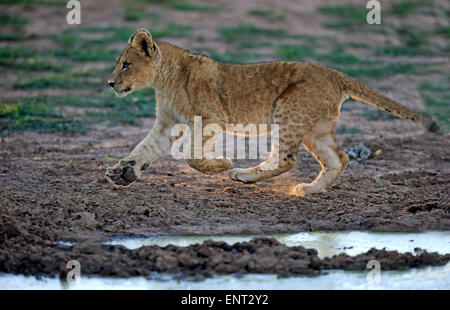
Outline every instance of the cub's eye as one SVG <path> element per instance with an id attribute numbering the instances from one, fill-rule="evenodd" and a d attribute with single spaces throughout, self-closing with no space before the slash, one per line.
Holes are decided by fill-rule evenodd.
<path id="1" fill-rule="evenodd" d="M 124 70 L 128 69 L 131 64 L 127 62 L 123 62 L 122 66 L 122 70 Z"/>

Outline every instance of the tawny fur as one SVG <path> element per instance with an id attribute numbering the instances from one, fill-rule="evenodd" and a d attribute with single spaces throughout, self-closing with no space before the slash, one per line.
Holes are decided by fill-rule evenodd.
<path id="1" fill-rule="evenodd" d="M 120 96 L 125 95 L 145 87 L 154 87 L 156 95 L 156 121 L 151 131 L 134 149 L 130 154 L 113 167 L 108 168 L 106 175 L 114 185 L 127 186 L 138 178 L 151 162 L 169 152 L 174 138 L 169 135 L 174 124 L 183 123 L 193 127 L 195 116 L 201 116 L 203 126 L 213 123 L 219 125 L 226 131 L 225 124 L 279 124 L 279 149 L 274 149 L 269 159 L 255 167 L 231 170 L 230 175 L 233 180 L 249 183 L 264 180 L 284 173 L 295 166 L 298 147 L 302 144 L 320 163 L 322 170 L 311 184 L 300 184 L 293 189 L 293 194 L 302 195 L 323 192 L 337 180 L 348 162 L 348 157 L 336 142 L 334 131 L 342 102 L 350 96 L 420 125 L 431 131 L 439 131 L 436 122 L 423 117 L 352 78 L 344 74 L 320 65 L 301 62 L 274 62 L 243 65 L 222 63 L 201 55 L 194 54 L 165 42 L 154 41 L 147 30 L 141 29 L 131 36 L 128 44 L 119 57 L 109 83 Z M 204 150 L 203 158 L 186 160 L 191 167 L 206 174 L 216 174 L 232 168 L 231 160 L 224 159 L 206 159 L 208 150 Z M 276 154 L 279 162 L 276 168 L 267 169 Z"/>

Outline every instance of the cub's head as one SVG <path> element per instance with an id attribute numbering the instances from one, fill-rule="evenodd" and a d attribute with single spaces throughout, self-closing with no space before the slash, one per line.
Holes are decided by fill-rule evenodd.
<path id="1" fill-rule="evenodd" d="M 122 97 L 142 88 L 152 86 L 158 69 L 161 62 L 161 53 L 159 48 L 153 40 L 151 34 L 145 29 L 139 29 L 129 39 L 128 44 L 117 59 L 113 73 L 108 81 L 108 85 L 112 87 L 118 96 Z"/>

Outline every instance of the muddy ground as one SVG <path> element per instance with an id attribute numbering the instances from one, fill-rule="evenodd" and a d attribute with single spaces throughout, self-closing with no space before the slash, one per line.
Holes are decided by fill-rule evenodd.
<path id="1" fill-rule="evenodd" d="M 100 129 L 87 136 L 61 136 L 50 134 L 27 133 L 8 137 L 2 141 L 0 171 L 2 215 L 18 225 L 46 227 L 57 240 L 77 241 L 88 240 L 104 240 L 116 235 L 262 234 L 325 230 L 415 231 L 450 229 L 449 182 L 450 143 L 448 137 L 424 133 L 398 138 L 374 138 L 370 139 L 346 137 L 342 143 L 345 148 L 363 141 L 374 152 L 382 150 L 380 154 L 364 161 L 350 164 L 338 182 L 324 194 L 302 197 L 289 195 L 293 184 L 312 181 L 321 169 L 313 157 L 303 149 L 299 151 L 297 167 L 278 178 L 250 185 L 233 182 L 226 173 L 215 176 L 206 176 L 192 169 L 183 160 L 176 160 L 169 156 L 162 158 L 152 165 L 141 179 L 127 188 L 116 189 L 104 178 L 105 167 L 115 162 L 109 157 L 122 158 L 145 134 L 146 128 L 128 130 L 118 127 L 106 133 Z M 237 166 L 248 166 L 253 162 L 240 160 Z"/>
<path id="2" fill-rule="evenodd" d="M 231 181 L 227 175 L 205 176 L 191 169 L 183 162 L 167 157 L 156 162 L 142 179 L 128 188 L 114 189 L 104 176 L 104 170 L 109 161 L 104 156 L 123 156 L 144 133 L 144 129 L 105 133 L 100 130 L 89 136 L 62 136 L 31 133 L 7 138 L 2 142 L 1 155 L 0 270 L 15 273 L 56 275 L 71 257 L 80 260 L 88 274 L 125 276 L 146 275 L 151 271 L 183 271 L 200 272 L 205 274 L 239 272 L 309 273 L 330 268 L 362 268 L 362 263 L 368 256 L 382 258 L 387 269 L 403 266 L 439 265 L 447 262 L 450 256 L 428 255 L 415 257 L 377 250 L 354 258 L 341 255 L 328 261 L 322 261 L 301 247 L 294 249 L 285 247 L 271 259 L 261 261 L 258 255 L 236 254 L 229 246 L 212 244 L 216 258 L 202 258 L 198 247 L 178 248 L 145 247 L 140 250 L 128 250 L 120 246 L 101 246 L 99 242 L 120 235 L 264 234 L 324 230 L 416 231 L 450 229 L 450 215 L 449 192 L 450 174 L 448 164 L 450 158 L 448 138 L 424 133 L 402 138 L 383 138 L 363 139 L 371 150 L 382 150 L 380 155 L 349 166 L 337 184 L 323 194 L 306 197 L 290 196 L 289 191 L 294 183 L 312 180 L 319 168 L 312 157 L 302 150 L 299 155 L 300 160 L 294 170 L 276 179 L 253 185 L 247 185 Z M 82 244 L 73 247 L 54 244 L 56 240 L 76 241 Z M 351 146 L 362 140 L 348 137 L 343 141 L 343 146 Z M 278 251 L 276 247 L 260 251 Z"/>
<path id="3" fill-rule="evenodd" d="M 155 162 L 137 182 L 128 188 L 114 189 L 104 176 L 105 169 L 129 153 L 151 128 L 155 118 L 145 118 L 140 126 L 117 124 L 113 127 L 98 123 L 86 133 L 44 133 L 30 132 L 10 134 L 0 139 L 0 271 L 38 275 L 58 275 L 69 259 L 79 259 L 85 272 L 90 274 L 123 276 L 146 275 L 151 271 L 189 271 L 207 274 L 239 272 L 312 273 L 324 269 L 361 269 L 368 259 L 376 258 L 382 260 L 382 267 L 395 270 L 402 266 L 443 265 L 450 257 L 426 253 L 417 256 L 374 250 L 353 258 L 343 255 L 330 259 L 319 259 L 316 252 L 299 247 L 289 248 L 271 240 L 254 241 L 250 244 L 227 245 L 213 242 L 182 248 L 170 246 L 166 248 L 150 247 L 134 250 L 98 244 L 115 236 L 134 235 L 176 235 L 265 234 L 325 230 L 364 230 L 394 232 L 412 232 L 450 229 L 450 137 L 448 133 L 433 135 L 403 120 L 384 119 L 368 120 L 360 115 L 368 108 L 361 103 L 346 103 L 338 126 L 355 127 L 360 131 L 339 133 L 338 139 L 342 147 L 348 148 L 363 142 L 373 152 L 369 159 L 351 163 L 337 183 L 324 194 L 302 197 L 290 196 L 290 189 L 296 184 L 312 181 L 321 169 L 314 158 L 303 149 L 299 150 L 297 165 L 294 169 L 274 179 L 252 185 L 233 182 L 226 174 L 207 176 L 191 169 L 185 162 L 166 156 Z M 226 22 L 235 22 L 246 18 L 244 11 L 247 1 L 217 1 L 221 5 L 228 6 L 228 10 L 213 19 L 208 13 L 171 12 L 173 20 L 183 19 L 195 27 L 194 35 L 169 41 L 188 48 L 200 45 L 225 50 L 227 46 L 208 30 Z M 316 13 L 316 1 L 305 1 L 304 6 L 287 1 L 274 6 L 287 16 L 279 26 L 308 34 L 333 34 L 340 40 L 363 40 L 367 34 L 351 34 L 324 29 Z M 380 79 L 369 79 L 369 84 L 416 110 L 425 111 L 424 102 L 414 86 L 425 77 L 398 74 Z M 61 89 L 25 90 L 1 84 L 2 98 L 12 99 L 60 94 L 75 96 L 90 92 L 86 90 Z M 53 19 L 46 9 L 26 12 L 29 19 L 32 14 L 41 14 L 47 18 L 34 19 L 26 30 L 31 33 L 47 30 L 57 32 L 57 17 Z M 112 16 L 121 10 L 119 5 L 102 7 L 97 1 L 88 3 L 92 7 L 86 20 L 113 20 Z M 53 44 L 46 38 L 25 40 L 23 45 L 39 49 Z M 254 165 L 256 161 L 236 160 L 235 167 Z M 67 117 L 79 114 L 82 108 L 63 110 Z M 73 247 L 53 243 L 57 241 L 72 241 L 81 243 Z M 300 15 L 288 15 L 291 9 L 297 10 Z M 12 80 L 21 78 L 11 73 L 7 73 Z M 263 23 L 254 16 L 249 21 Z M 375 33 L 370 40 L 376 40 L 380 35 Z M 197 43 L 192 41 L 195 36 L 201 36 Z M 448 63 L 442 66 L 444 71 L 448 69 Z"/>

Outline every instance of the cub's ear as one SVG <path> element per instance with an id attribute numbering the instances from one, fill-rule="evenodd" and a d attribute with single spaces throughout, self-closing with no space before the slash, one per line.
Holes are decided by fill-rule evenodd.
<path id="1" fill-rule="evenodd" d="M 143 28 L 137 30 L 130 38 L 128 43 L 142 52 L 145 56 L 150 57 L 151 57 L 152 53 L 154 49 L 154 43 L 151 35 L 150 32 Z"/>

